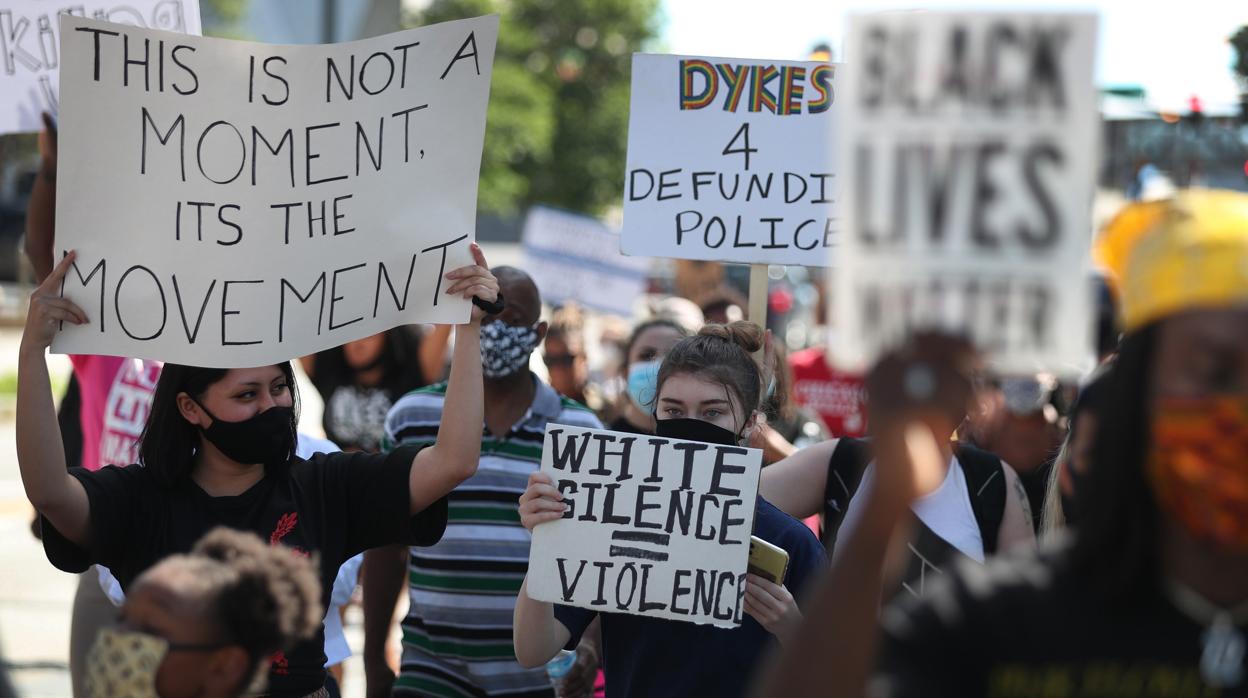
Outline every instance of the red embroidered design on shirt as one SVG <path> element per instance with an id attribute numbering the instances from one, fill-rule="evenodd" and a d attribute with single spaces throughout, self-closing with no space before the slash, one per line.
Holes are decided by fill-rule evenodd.
<path id="1" fill-rule="evenodd" d="M 270 658 L 272 673 L 279 675 L 289 675 L 288 662 L 283 651 L 278 650 Z"/>
<path id="2" fill-rule="evenodd" d="M 292 512 L 284 514 L 280 517 L 270 537 L 270 545 L 278 545 L 284 537 L 293 531 L 297 524 L 298 517 L 297 512 Z"/>

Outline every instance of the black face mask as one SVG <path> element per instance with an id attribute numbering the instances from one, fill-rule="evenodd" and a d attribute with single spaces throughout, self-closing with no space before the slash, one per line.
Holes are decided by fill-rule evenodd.
<path id="1" fill-rule="evenodd" d="M 291 407 L 275 406 L 240 422 L 228 422 L 215 417 L 200 403 L 201 408 L 213 420 L 209 428 L 201 430 L 205 438 L 227 457 L 241 464 L 283 464 L 290 456 L 293 450 L 294 431 L 293 427 L 294 413 Z"/>
<path id="2" fill-rule="evenodd" d="M 737 433 L 703 420 L 686 418 L 656 420 L 656 435 L 662 437 L 729 446 L 737 446 L 742 439 Z"/>

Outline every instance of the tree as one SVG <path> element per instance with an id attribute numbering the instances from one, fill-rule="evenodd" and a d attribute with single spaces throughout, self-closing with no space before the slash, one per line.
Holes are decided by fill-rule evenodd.
<path id="1" fill-rule="evenodd" d="M 1236 60 L 1233 66 L 1234 71 L 1243 91 L 1248 93 L 1248 24 L 1241 27 L 1233 34 L 1229 40 L 1236 52 Z"/>
<path id="2" fill-rule="evenodd" d="M 479 199 L 482 211 L 508 215 L 538 202 L 593 214 L 619 202 L 623 190 L 629 99 L 631 55 L 658 36 L 659 0 L 435 0 L 426 10 L 411 18 L 409 24 L 427 24 L 493 13 L 501 16 L 487 121 Z"/>

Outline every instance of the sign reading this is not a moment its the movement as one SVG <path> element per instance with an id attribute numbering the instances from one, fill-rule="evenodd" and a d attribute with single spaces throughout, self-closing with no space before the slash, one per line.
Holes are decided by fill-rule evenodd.
<path id="1" fill-rule="evenodd" d="M 63 16 L 62 110 L 56 232 L 59 251 L 78 250 L 62 292 L 86 311 L 90 324 L 64 328 L 52 346 L 59 352 L 110 354 L 220 367 L 262 365 L 338 345 L 403 323 L 467 321 L 469 304 L 444 294 L 443 272 L 472 262 L 478 177 L 498 19 L 492 16 L 440 24 L 350 43 L 319 46 L 278 46 L 194 37 Z"/>
<path id="2" fill-rule="evenodd" d="M 837 239 L 833 132 L 837 99 L 833 78 L 837 67 L 826 63 L 769 61 L 638 54 L 633 59 L 622 251 L 631 255 L 734 262 L 827 266 Z"/>
<path id="3" fill-rule="evenodd" d="M 1090 209 L 1096 160 L 1097 112 L 1092 77 L 1096 19 L 1092 14 L 990 13 L 952 14 L 920 12 L 853 16 L 847 49 L 855 67 L 843 80 L 839 171 L 847 173 L 841 191 L 842 234 L 833 296 L 834 360 L 857 371 L 918 327 L 952 330 L 970 337 L 999 371 L 1029 373 L 1044 369 L 1070 374 L 1086 368 L 1090 359 L 1089 280 Z"/>
<path id="4" fill-rule="evenodd" d="M 528 592 L 533 599 L 613 613 L 628 613 L 732 628 L 741 624 L 747 563 L 762 459 L 760 450 L 552 424 L 546 430 L 541 469 L 553 479 L 569 507 L 562 519 L 535 527 L 529 561 Z"/>
<path id="5" fill-rule="evenodd" d="M 200 31 L 199 0 L 0 0 L 0 133 L 37 131 L 42 128 L 40 113 L 47 111 L 55 117 L 59 107 L 58 90 L 60 57 L 59 14 L 70 14 L 136 26 L 198 35 Z"/>

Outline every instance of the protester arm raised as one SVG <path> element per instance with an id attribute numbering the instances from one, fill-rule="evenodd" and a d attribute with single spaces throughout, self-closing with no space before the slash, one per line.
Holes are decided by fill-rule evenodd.
<path id="1" fill-rule="evenodd" d="M 68 540 L 84 548 L 89 544 L 90 504 L 85 490 L 79 481 L 67 473 L 66 459 L 53 399 L 45 352 L 62 323 L 84 324 L 88 321 L 85 313 L 73 303 L 60 297 L 59 291 L 62 280 L 74 258 L 72 251 L 52 271 L 32 294 L 19 354 L 16 442 L 19 469 L 27 496 L 34 507 Z"/>
<path id="2" fill-rule="evenodd" d="M 419 512 L 440 499 L 477 471 L 482 430 L 484 422 L 482 369 L 480 355 L 480 322 L 484 312 L 474 304 L 470 322 L 456 327 L 455 351 L 437 439 L 433 445 L 420 451 L 414 459 L 409 480 L 412 513 Z M 450 284 L 444 293 L 468 298 L 477 297 L 488 302 L 497 300 L 499 288 L 497 280 L 490 271 L 479 246 L 474 243 L 471 248 L 476 264 L 450 271 L 446 276 Z"/>
<path id="3" fill-rule="evenodd" d="M 24 244 L 27 257 L 31 262 L 37 282 L 42 282 L 52 270 L 55 264 L 53 247 L 54 241 L 57 158 L 57 132 L 46 112 L 43 116 L 44 129 L 39 136 L 39 148 L 41 156 L 41 165 L 32 187 L 27 206 L 26 231 Z"/>

